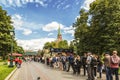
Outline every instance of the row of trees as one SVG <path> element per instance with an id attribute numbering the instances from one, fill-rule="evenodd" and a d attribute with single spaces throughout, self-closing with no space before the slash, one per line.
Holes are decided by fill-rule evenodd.
<path id="1" fill-rule="evenodd" d="M 17 43 L 14 36 L 13 39 L 11 34 L 10 36 L 10 32 L 13 28 L 12 22 L 13 23 L 11 20 L 11 17 L 9 16 L 5 10 L 4 11 L 0 5 L 0 56 L 4 57 L 3 58 L 3 60 L 4 60 L 6 56 L 10 53 L 11 53 L 11 48 L 12 46 L 11 45 L 13 41 L 13 52 L 24 53 L 24 51 L 22 47 L 17 45 Z"/>
<path id="2" fill-rule="evenodd" d="M 69 48 L 67 40 L 63 40 L 58 42 L 57 41 L 47 42 L 45 43 L 43 48 L 45 49 L 56 48 L 61 48 L 65 49 Z"/>
<path id="3" fill-rule="evenodd" d="M 90 8 L 89 11 L 86 11 L 83 9 L 80 10 L 80 16 L 73 25 L 73 26 L 75 29 L 75 39 L 76 40 L 72 41 L 76 43 L 77 51 L 78 53 L 86 51 L 91 51 L 95 53 L 101 54 L 106 51 L 111 51 L 116 49 L 117 50 L 120 52 L 120 0 L 95 0 L 94 2 L 90 4 Z"/>

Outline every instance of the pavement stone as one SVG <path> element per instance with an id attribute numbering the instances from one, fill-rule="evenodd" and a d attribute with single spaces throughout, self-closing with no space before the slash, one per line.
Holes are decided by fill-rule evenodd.
<path id="1" fill-rule="evenodd" d="M 40 80 L 86 80 L 87 78 L 87 76 L 82 76 L 83 73 L 82 73 L 79 75 L 74 75 L 72 74 L 72 70 L 68 72 L 59 70 L 60 69 L 54 69 L 44 64 L 36 62 L 23 62 L 22 66 L 20 67 L 22 68 L 18 68 L 15 72 L 10 78 L 10 79 L 7 80 L 37 80 L 38 77 L 40 77 Z M 103 79 L 99 79 L 99 78 L 96 80 L 105 80 L 105 74 L 103 74 Z"/>

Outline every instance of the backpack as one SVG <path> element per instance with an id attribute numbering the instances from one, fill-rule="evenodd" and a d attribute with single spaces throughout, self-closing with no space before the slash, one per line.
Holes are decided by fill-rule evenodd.
<path id="1" fill-rule="evenodd" d="M 64 55 L 62 58 L 62 62 L 65 63 L 66 61 L 66 57 Z"/>
<path id="2" fill-rule="evenodd" d="M 119 57 L 115 57 L 111 56 L 110 59 L 112 64 L 119 64 Z"/>
<path id="3" fill-rule="evenodd" d="M 82 64 L 84 65 L 88 64 L 86 62 L 87 58 L 88 57 L 82 57 Z"/>
<path id="4" fill-rule="evenodd" d="M 93 56 L 91 59 L 91 61 L 90 65 L 93 67 L 97 65 L 97 58 L 96 60 Z"/>

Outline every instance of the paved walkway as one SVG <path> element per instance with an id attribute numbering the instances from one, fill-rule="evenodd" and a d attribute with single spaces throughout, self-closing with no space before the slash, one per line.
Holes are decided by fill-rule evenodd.
<path id="1" fill-rule="evenodd" d="M 67 72 L 56 69 L 53 69 L 49 67 L 44 64 L 36 62 L 26 62 L 25 64 L 25 61 L 22 65 L 22 67 L 18 69 L 17 70 L 14 74 L 10 79 L 11 80 L 37 80 L 38 77 L 42 78 L 39 80 L 85 80 L 88 78 L 86 76 L 78 75 L 73 75 L 72 72 L 73 71 Z M 106 78 L 102 79 L 105 80 L 105 79 Z M 98 79 L 96 80 L 101 80 L 99 79 Z"/>

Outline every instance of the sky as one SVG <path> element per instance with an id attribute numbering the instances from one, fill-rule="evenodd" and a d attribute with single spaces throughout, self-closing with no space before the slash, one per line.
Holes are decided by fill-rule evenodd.
<path id="1" fill-rule="evenodd" d="M 72 25 L 76 20 L 79 15 L 79 12 L 81 8 L 84 8 L 85 10 L 89 10 L 89 4 L 95 0 L 0 0 L 0 7 L 1 5 L 3 9 L 7 11 L 8 15 L 10 15 L 12 19 L 14 28 L 15 28 L 15 38 L 19 46 L 21 46 L 25 49 L 23 50 L 32 50 L 36 51 L 42 49 L 45 43 L 48 42 L 55 41 L 57 37 L 57 32 L 59 25 L 60 27 L 63 40 L 67 40 L 69 42 L 74 39 L 74 30 L 72 26 Z"/>

